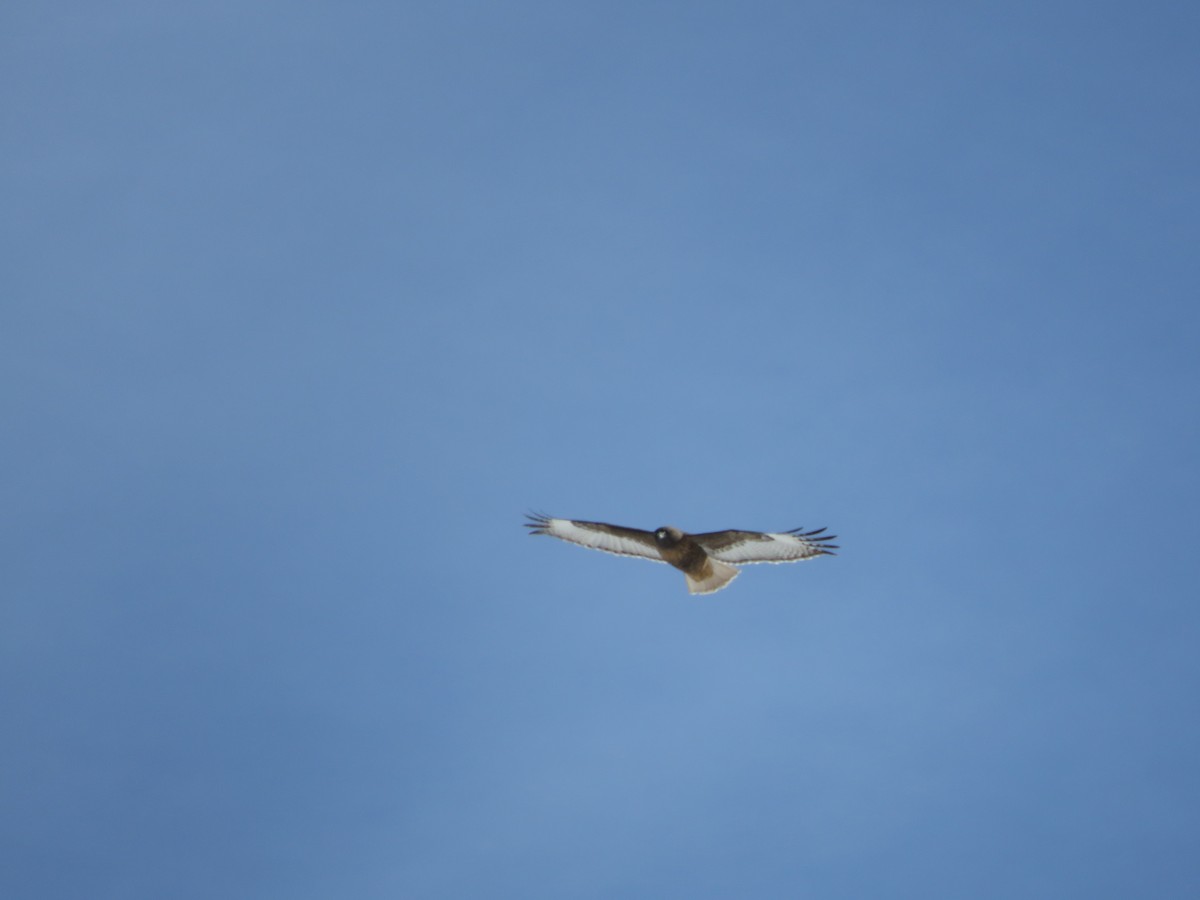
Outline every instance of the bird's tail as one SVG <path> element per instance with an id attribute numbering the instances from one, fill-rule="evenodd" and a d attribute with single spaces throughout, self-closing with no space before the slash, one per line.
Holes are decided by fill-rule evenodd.
<path id="1" fill-rule="evenodd" d="M 737 568 L 714 559 L 710 558 L 705 563 L 704 568 L 695 576 L 685 572 L 685 577 L 689 591 L 693 594 L 703 594 L 712 593 L 725 587 L 740 573 Z"/>

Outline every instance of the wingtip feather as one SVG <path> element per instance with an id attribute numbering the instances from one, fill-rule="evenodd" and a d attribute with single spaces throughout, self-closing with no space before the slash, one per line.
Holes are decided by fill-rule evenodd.
<path id="1" fill-rule="evenodd" d="M 551 517 L 543 513 L 534 511 L 528 511 L 525 515 L 529 521 L 522 523 L 524 527 L 530 529 L 528 533 L 532 535 L 547 534 L 550 525 Z"/>

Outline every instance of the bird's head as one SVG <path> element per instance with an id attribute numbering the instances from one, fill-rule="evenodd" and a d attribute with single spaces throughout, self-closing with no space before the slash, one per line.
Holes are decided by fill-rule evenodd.
<path id="1" fill-rule="evenodd" d="M 672 547 L 683 539 L 683 533 L 677 528 L 670 526 L 662 526 L 654 532 L 656 543 L 660 546 Z"/>

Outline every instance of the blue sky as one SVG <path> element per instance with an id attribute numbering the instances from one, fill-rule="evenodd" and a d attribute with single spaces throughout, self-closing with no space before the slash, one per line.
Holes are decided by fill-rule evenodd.
<path id="1" fill-rule="evenodd" d="M 11 897 L 563 898 L 1194 897 L 1200 889 L 1200 611 L 1197 607 L 1200 270 L 1199 14 L 1187 3 L 210 3 L 193 5 L 12 3 L 0 39 L 0 176 L 3 186 L 1 566 L 0 890 Z M 676 571 L 525 536 L 520 517 L 527 508 L 648 528 L 832 528 L 843 553 L 799 566 L 752 566 L 726 592 L 691 598 Z"/>

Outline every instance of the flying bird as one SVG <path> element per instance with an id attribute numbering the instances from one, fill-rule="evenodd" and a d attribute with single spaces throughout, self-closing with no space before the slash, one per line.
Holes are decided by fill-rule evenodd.
<path id="1" fill-rule="evenodd" d="M 663 526 L 653 532 L 603 523 L 555 518 L 540 514 L 528 514 L 525 526 L 535 535 L 548 535 L 589 548 L 620 555 L 634 556 L 669 564 L 683 571 L 689 591 L 693 594 L 711 593 L 726 587 L 740 572 L 734 565 L 754 563 L 776 563 L 795 562 L 823 555 L 832 555 L 837 546 L 829 542 L 837 536 L 824 534 L 825 528 L 806 532 L 799 528 L 781 533 L 770 533 L 736 530 L 689 534 L 671 526 Z"/>

